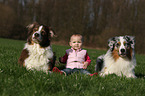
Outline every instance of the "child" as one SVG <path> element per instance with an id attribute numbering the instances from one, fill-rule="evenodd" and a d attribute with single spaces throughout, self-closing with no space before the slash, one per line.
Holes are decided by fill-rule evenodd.
<path id="1" fill-rule="evenodd" d="M 87 74 L 91 76 L 96 75 L 98 74 L 96 73 L 92 74 L 88 71 L 87 70 L 88 65 L 91 63 L 90 57 L 88 55 L 87 50 L 82 49 L 83 38 L 82 35 L 78 34 L 75 34 L 71 36 L 69 44 L 71 47 L 71 49 L 66 50 L 66 52 L 64 56 L 59 58 L 59 61 L 62 63 L 66 63 L 66 69 L 60 70 L 56 67 L 53 68 L 53 72 L 58 72 L 58 73 L 67 75 L 77 72 L 79 72 L 83 74 Z"/>

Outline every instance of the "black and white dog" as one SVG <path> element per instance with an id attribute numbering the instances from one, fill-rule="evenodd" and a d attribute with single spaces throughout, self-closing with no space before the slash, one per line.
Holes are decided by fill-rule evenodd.
<path id="1" fill-rule="evenodd" d="M 49 72 L 48 71 L 48 70 L 52 70 L 53 65 L 54 67 L 55 60 L 54 56 L 50 43 L 51 37 L 55 36 L 54 35 L 54 32 L 52 30 L 49 26 L 41 25 L 36 22 L 34 22 L 34 23 L 27 26 L 28 30 L 28 34 L 27 43 L 25 45 L 24 49 L 23 49 L 18 61 L 19 64 L 22 65 L 28 69 L 32 70 L 35 69 L 39 71 Z"/>
<path id="2" fill-rule="evenodd" d="M 119 76 L 123 76 L 135 78 L 136 77 L 135 74 L 134 69 L 136 65 L 135 50 L 134 51 L 135 42 L 135 38 L 132 36 L 118 36 L 120 37 L 115 37 L 108 40 L 108 43 L 109 49 L 105 55 L 102 55 L 97 58 L 97 63 L 95 67 L 95 69 L 97 72 L 100 71 L 100 76 L 104 76 L 110 74 L 115 74 Z"/>

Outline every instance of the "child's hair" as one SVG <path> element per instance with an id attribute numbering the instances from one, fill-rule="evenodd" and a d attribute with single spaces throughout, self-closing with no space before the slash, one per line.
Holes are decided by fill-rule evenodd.
<path id="1" fill-rule="evenodd" d="M 70 41 L 71 41 L 73 37 L 80 37 L 83 43 L 83 36 L 79 34 L 74 34 L 70 37 Z"/>

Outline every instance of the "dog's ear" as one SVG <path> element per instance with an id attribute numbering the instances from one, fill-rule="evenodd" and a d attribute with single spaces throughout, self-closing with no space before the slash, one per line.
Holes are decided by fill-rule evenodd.
<path id="1" fill-rule="evenodd" d="M 27 26 L 25 27 L 29 29 L 28 30 L 32 29 L 34 26 L 34 24 L 30 24 Z"/>
<path id="2" fill-rule="evenodd" d="M 50 32 L 50 36 L 53 37 L 58 37 L 55 35 L 55 31 L 50 27 L 49 28 Z"/>
<path id="3" fill-rule="evenodd" d="M 135 43 L 135 37 L 133 36 L 127 36 L 126 34 L 125 38 L 127 42 L 132 46 L 130 47 L 134 49 Z"/>
<path id="4" fill-rule="evenodd" d="M 108 46 L 111 50 L 111 52 L 114 48 L 114 47 L 117 37 L 112 37 L 114 38 L 110 38 L 108 41 Z"/>
<path id="5" fill-rule="evenodd" d="M 36 22 L 35 22 L 31 24 L 30 24 L 27 26 L 25 27 L 29 29 L 27 30 L 32 30 L 30 29 L 34 28 L 35 25 L 40 25 Z"/>

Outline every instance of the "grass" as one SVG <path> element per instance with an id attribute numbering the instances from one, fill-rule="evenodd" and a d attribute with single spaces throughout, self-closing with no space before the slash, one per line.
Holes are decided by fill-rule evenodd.
<path id="1" fill-rule="evenodd" d="M 18 66 L 17 61 L 24 46 L 24 41 L 13 40 L 0 38 L 0 95 L 3 96 L 58 96 L 90 96 L 145 96 L 145 77 L 144 79 L 145 71 L 145 55 L 136 54 L 137 64 L 136 68 L 135 69 L 135 73 L 139 77 L 135 79 L 131 78 L 119 77 L 115 75 L 109 75 L 104 78 L 103 77 L 95 76 L 92 77 L 84 75 L 79 74 L 75 74 L 68 76 L 61 75 L 53 73 L 51 74 L 46 74 L 42 72 L 32 71 L 27 71 L 25 68 Z M 92 61 L 91 65 L 88 68 L 89 71 L 93 73 L 94 72 L 94 68 L 97 56 L 98 56 L 106 52 L 107 51 L 91 49 L 87 49 L 90 57 Z M 68 46 L 52 45 L 54 53 L 55 51 L 56 53 L 57 59 L 58 61 L 58 57 L 63 56 L 65 51 L 65 50 L 69 48 Z M 59 66 L 61 65 L 57 65 L 55 66 Z"/>

